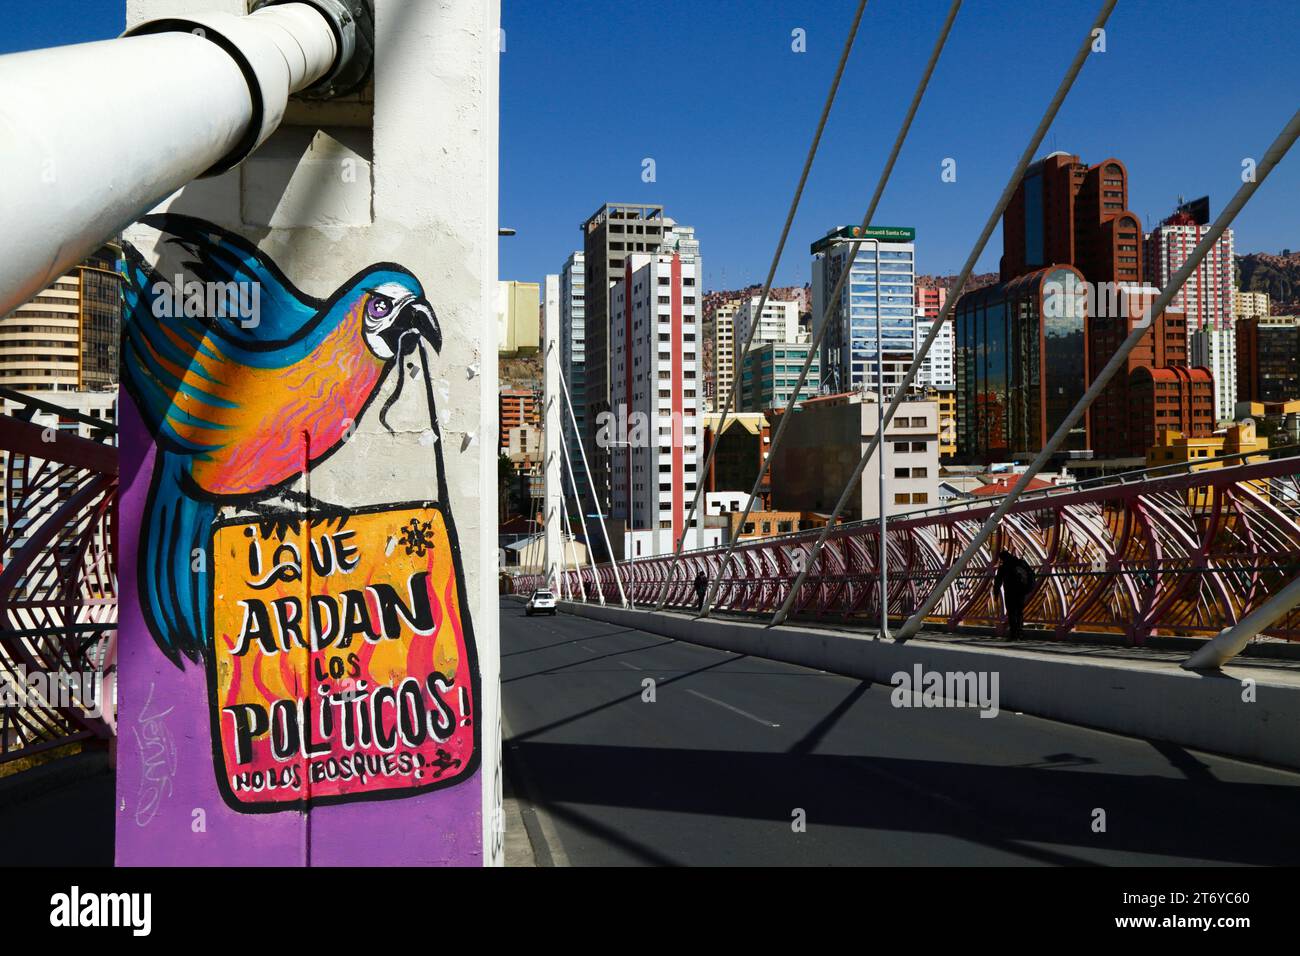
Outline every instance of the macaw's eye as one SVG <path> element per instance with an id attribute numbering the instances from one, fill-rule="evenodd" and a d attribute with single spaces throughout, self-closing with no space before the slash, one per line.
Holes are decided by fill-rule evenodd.
<path id="1" fill-rule="evenodd" d="M 392 309 L 393 304 L 391 300 L 384 296 L 372 294 L 367 304 L 366 310 L 368 315 L 372 318 L 381 319 L 388 317 Z"/>

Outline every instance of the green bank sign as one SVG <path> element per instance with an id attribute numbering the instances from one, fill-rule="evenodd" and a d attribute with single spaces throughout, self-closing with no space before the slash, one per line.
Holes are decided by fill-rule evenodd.
<path id="1" fill-rule="evenodd" d="M 911 227 L 881 227 L 873 226 L 865 228 L 858 226 L 844 226 L 817 240 L 811 247 L 812 254 L 818 253 L 834 243 L 843 241 L 864 240 L 876 240 L 884 242 L 911 242 L 915 240 L 915 229 Z"/>

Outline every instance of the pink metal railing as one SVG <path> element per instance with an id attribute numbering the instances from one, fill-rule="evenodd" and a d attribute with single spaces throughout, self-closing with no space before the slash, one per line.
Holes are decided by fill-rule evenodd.
<path id="1" fill-rule="evenodd" d="M 111 426 L 19 393 L 2 388 L 3 397 L 22 404 L 15 415 L 0 415 L 0 447 L 5 485 L 3 525 L 0 538 L 0 691 L 10 690 L 0 701 L 0 763 L 80 740 L 110 736 L 110 722 L 97 714 L 106 709 L 111 716 L 111 695 L 103 690 L 102 673 L 116 634 L 116 578 L 113 549 L 118 468 Z M 60 429 L 52 417 L 38 425 L 29 420 L 36 411 L 54 414 L 65 424 L 88 423 L 103 442 Z"/>
<path id="2" fill-rule="evenodd" d="M 1231 625 L 1300 573 L 1300 457 L 1246 463 L 1229 461 L 1214 469 L 1145 472 L 1128 479 L 1055 487 L 1019 499 L 988 544 L 945 595 L 928 622 L 940 628 L 1003 626 L 1002 609 L 993 589 L 994 555 L 1007 545 L 1037 568 L 1040 578 L 1026 605 L 1025 621 L 1063 640 L 1079 632 L 1118 634 L 1137 645 L 1154 635 L 1208 637 Z M 998 504 L 982 500 L 890 520 L 887 533 L 890 618 L 900 622 L 916 608 Z M 804 619 L 879 620 L 878 527 L 873 521 L 837 526 L 801 589 L 790 613 Z M 717 610 L 770 616 L 779 607 L 819 531 L 742 541 L 722 575 L 715 606 Z M 670 556 L 619 562 L 625 588 L 634 604 L 655 606 L 666 587 L 667 607 L 694 608 L 697 600 L 692 584 L 698 571 L 718 575 L 725 548 L 685 552 L 677 562 Z M 581 575 L 589 602 L 619 599 L 611 565 L 565 573 L 564 590 L 576 596 Z M 1293 612 L 1266 633 L 1274 637 L 1300 641 L 1300 613 Z M 525 592 L 544 583 L 539 575 L 516 579 L 516 590 Z"/>

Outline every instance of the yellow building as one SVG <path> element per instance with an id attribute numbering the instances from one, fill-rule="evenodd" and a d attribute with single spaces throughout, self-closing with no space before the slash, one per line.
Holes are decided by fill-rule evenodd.
<path id="1" fill-rule="evenodd" d="M 714 394 L 713 411 L 721 411 L 728 398 L 734 385 L 737 371 L 735 349 L 735 320 L 740 307 L 739 302 L 731 302 L 718 306 L 713 315 L 713 362 Z M 734 407 L 740 408 L 741 404 L 737 395 Z"/>
<path id="2" fill-rule="evenodd" d="M 759 510 L 751 512 L 743 528 L 739 526 L 741 513 L 730 513 L 726 516 L 729 522 L 729 539 L 741 541 L 787 534 L 826 526 L 828 515 L 803 511 L 773 511 Z"/>
<path id="3" fill-rule="evenodd" d="M 1270 303 L 1269 294 L 1262 292 L 1249 292 L 1233 291 L 1233 313 L 1238 318 L 1267 317 L 1270 313 Z"/>
<path id="4" fill-rule="evenodd" d="M 937 402 L 939 410 L 938 416 L 939 428 L 938 442 L 940 459 L 950 458 L 957 453 L 957 407 L 955 390 L 927 389 L 926 398 Z"/>
<path id="5" fill-rule="evenodd" d="M 1268 460 L 1266 455 L 1249 455 L 1254 452 L 1265 452 L 1268 448 L 1268 439 L 1257 436 L 1254 423 L 1247 421 L 1230 426 L 1226 430 L 1205 438 L 1190 438 L 1173 429 L 1167 430 L 1158 443 L 1150 448 L 1147 455 L 1148 468 L 1177 465 L 1191 465 L 1192 472 L 1220 468 L 1225 465 L 1220 459 L 1240 455 L 1250 456 L 1228 463 L 1232 465 Z M 1191 488 L 1188 493 L 1188 504 L 1194 506 L 1212 505 L 1213 498 L 1208 488 Z M 1267 481 L 1256 482 L 1256 490 L 1261 494 L 1267 494 Z M 1168 474 L 1176 474 L 1176 469 L 1170 468 Z"/>
<path id="6" fill-rule="evenodd" d="M 534 282 L 499 281 L 497 291 L 498 354 L 513 355 L 538 352 L 540 337 L 540 285 Z"/>

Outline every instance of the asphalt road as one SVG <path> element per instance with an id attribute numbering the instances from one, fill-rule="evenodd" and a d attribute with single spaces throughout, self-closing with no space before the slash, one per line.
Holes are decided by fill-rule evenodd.
<path id="1" fill-rule="evenodd" d="M 778 865 L 1163 865 L 1300 863 L 1299 774 L 1008 712 L 989 719 L 968 708 L 901 709 L 891 705 L 891 687 L 699 646 L 569 615 L 525 618 L 521 602 L 501 600 L 502 683 L 508 779 L 523 801 L 540 862 L 579 865 L 693 864 Z M 645 679 L 654 680 L 654 702 L 643 700 Z"/>

